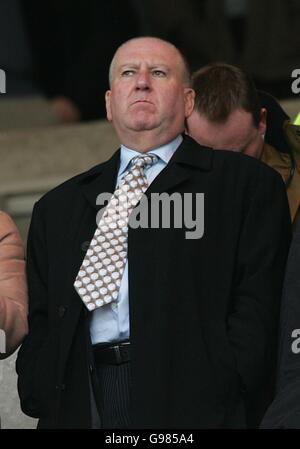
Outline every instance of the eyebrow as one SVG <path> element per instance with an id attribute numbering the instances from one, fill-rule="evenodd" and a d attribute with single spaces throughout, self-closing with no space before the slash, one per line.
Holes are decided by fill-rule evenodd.
<path id="1" fill-rule="evenodd" d="M 122 64 L 119 68 L 120 72 L 121 71 L 126 68 L 139 68 L 140 64 L 139 63 L 129 62 L 125 64 Z M 170 71 L 170 68 L 166 65 L 163 63 L 154 63 L 156 64 L 151 64 L 148 68 L 151 70 L 158 68 L 162 68 L 167 71 Z"/>

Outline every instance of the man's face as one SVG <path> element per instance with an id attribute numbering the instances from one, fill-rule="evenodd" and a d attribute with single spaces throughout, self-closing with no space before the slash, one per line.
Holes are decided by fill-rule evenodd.
<path id="1" fill-rule="evenodd" d="M 187 121 L 189 135 L 202 145 L 210 147 L 214 149 L 221 149 L 242 152 L 253 157 L 260 158 L 264 142 L 264 136 L 266 129 L 266 113 L 265 109 L 261 109 L 261 119 L 258 127 L 254 126 L 252 115 L 244 110 L 239 109 L 232 112 L 226 122 L 221 124 L 208 121 L 206 117 L 195 110 L 193 112 Z"/>
<path id="2" fill-rule="evenodd" d="M 138 132 L 154 133 L 158 138 L 158 144 L 161 140 L 160 136 L 166 141 L 170 140 L 183 131 L 185 119 L 192 112 L 194 101 L 194 91 L 184 86 L 183 73 L 183 63 L 177 51 L 171 46 L 166 43 L 153 38 L 140 38 L 127 43 L 118 50 L 113 64 L 111 88 L 106 94 L 107 119 L 112 121 L 122 143 L 130 142 L 130 136 Z"/>

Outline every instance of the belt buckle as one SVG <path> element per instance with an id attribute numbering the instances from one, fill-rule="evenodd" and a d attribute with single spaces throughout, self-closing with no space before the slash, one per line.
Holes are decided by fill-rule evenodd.
<path id="1" fill-rule="evenodd" d="M 120 350 L 120 346 L 118 345 L 117 345 L 113 346 L 113 348 L 115 353 L 116 359 L 116 364 L 118 364 L 118 365 L 122 363 L 122 359 Z"/>

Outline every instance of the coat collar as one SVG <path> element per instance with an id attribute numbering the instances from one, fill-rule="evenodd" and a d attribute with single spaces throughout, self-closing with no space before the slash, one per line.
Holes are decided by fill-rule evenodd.
<path id="1" fill-rule="evenodd" d="M 183 141 L 175 152 L 168 164 L 160 173 L 151 184 L 146 194 L 153 192 L 163 192 L 168 190 L 188 179 L 194 171 L 190 168 L 198 169 L 202 171 L 209 171 L 212 169 L 213 155 L 213 150 L 209 148 L 200 146 L 189 136 L 183 134 Z M 109 160 L 78 176 L 75 180 L 79 186 L 90 205 L 97 209 L 96 200 L 98 194 L 104 192 L 114 192 L 120 160 L 120 149 L 113 154 Z"/>
<path id="2" fill-rule="evenodd" d="M 209 171 L 212 169 L 212 164 L 213 150 L 206 147 L 203 147 L 196 143 L 193 139 L 186 135 L 183 135 L 183 140 L 166 167 L 163 169 L 150 185 L 146 192 L 147 196 L 154 192 L 161 193 L 167 191 L 188 180 L 193 175 L 194 170 Z"/>
<path id="3" fill-rule="evenodd" d="M 112 193 L 114 190 L 119 166 L 120 162 L 120 148 L 113 155 L 110 159 L 102 164 L 98 165 L 94 167 L 90 170 L 78 176 L 75 180 L 82 192 L 85 197 L 92 207 L 98 209 L 98 206 L 96 204 L 96 199 L 99 193 L 107 192 Z"/>
<path id="4" fill-rule="evenodd" d="M 211 148 L 205 147 L 199 144 L 188 135 L 184 134 L 182 143 L 180 145 L 170 161 L 170 163 L 176 163 L 188 165 L 192 167 L 198 168 L 204 171 L 211 171 L 212 167 L 213 150 Z"/>

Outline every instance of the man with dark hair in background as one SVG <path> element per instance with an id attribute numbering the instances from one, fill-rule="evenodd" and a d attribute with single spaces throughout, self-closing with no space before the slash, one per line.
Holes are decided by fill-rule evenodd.
<path id="1" fill-rule="evenodd" d="M 299 127 L 292 125 L 274 98 L 263 92 L 258 93 L 252 80 L 248 74 L 240 68 L 224 63 L 212 63 L 195 72 L 192 78 L 192 85 L 195 91 L 195 107 L 193 112 L 187 120 L 187 132 L 202 145 L 217 149 L 237 151 L 256 158 L 273 168 L 280 173 L 286 184 L 292 221 L 296 222 L 299 216 L 300 194 L 300 148 Z M 283 115 L 278 125 L 273 118 L 278 110 Z M 271 107 L 269 111 L 262 106 L 262 102 Z M 277 150 L 282 147 L 285 152 Z"/>

